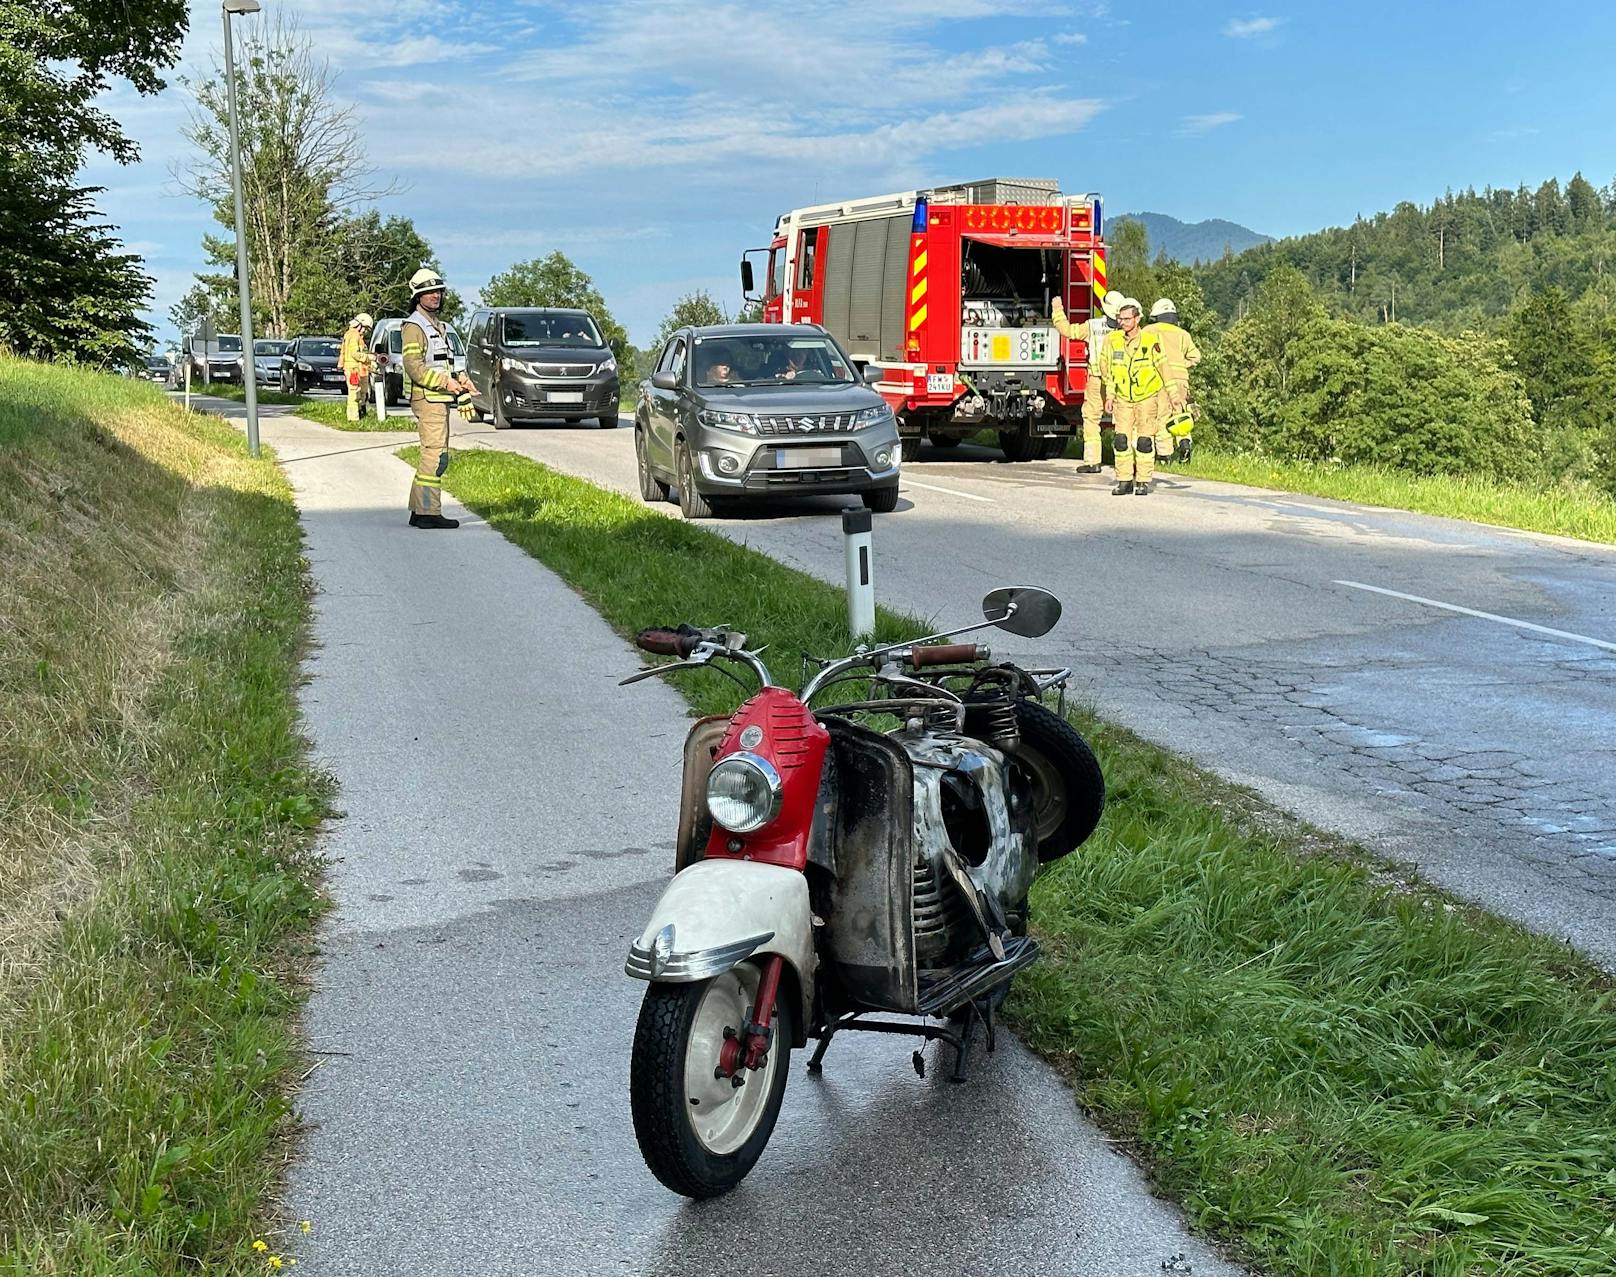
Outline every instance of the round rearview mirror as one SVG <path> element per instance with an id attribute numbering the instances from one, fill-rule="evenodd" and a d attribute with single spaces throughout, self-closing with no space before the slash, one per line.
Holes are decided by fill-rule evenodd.
<path id="1" fill-rule="evenodd" d="M 1036 587 L 1002 587 L 987 594 L 983 601 L 984 618 L 999 628 L 1022 637 L 1042 637 L 1058 623 L 1062 610 L 1060 602 L 1052 593 Z"/>

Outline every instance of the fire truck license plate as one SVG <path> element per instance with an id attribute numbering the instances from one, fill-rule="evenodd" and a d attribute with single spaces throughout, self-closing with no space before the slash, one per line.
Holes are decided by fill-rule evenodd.
<path id="1" fill-rule="evenodd" d="M 927 374 L 927 391 L 931 394 L 945 394 L 952 393 L 954 386 L 954 378 L 952 374 L 944 373 Z"/>
<path id="2" fill-rule="evenodd" d="M 842 453 L 840 447 L 822 447 L 818 448 L 776 449 L 776 469 L 801 468 L 822 468 L 839 467 L 842 462 Z"/>

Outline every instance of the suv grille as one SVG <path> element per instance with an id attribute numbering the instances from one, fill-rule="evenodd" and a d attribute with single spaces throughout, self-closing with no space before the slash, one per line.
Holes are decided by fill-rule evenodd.
<path id="1" fill-rule="evenodd" d="M 854 413 L 810 414 L 797 415 L 759 415 L 757 419 L 760 435 L 775 436 L 844 432 L 850 430 Z"/>
<path id="2" fill-rule="evenodd" d="M 575 364 L 547 363 L 534 363 L 530 365 L 536 374 L 543 377 L 578 379 L 587 378 L 595 372 L 596 365 L 591 363 Z"/>

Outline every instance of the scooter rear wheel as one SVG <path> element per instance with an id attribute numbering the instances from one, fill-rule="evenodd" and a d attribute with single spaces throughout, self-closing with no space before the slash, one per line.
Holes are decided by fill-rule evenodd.
<path id="1" fill-rule="evenodd" d="M 750 961 L 708 981 L 689 984 L 651 984 L 647 990 L 636 1029 L 631 1061 L 630 1094 L 633 1123 L 644 1161 L 659 1181 L 672 1191 L 697 1199 L 716 1197 L 733 1189 L 755 1165 L 772 1133 L 782 1104 L 794 1034 L 793 1009 L 783 994 L 775 1004 L 773 1041 L 763 1067 L 744 1072 L 740 1088 L 728 1078 L 715 1076 L 727 1028 L 740 1033 L 756 997 L 761 971 Z"/>
<path id="2" fill-rule="evenodd" d="M 1043 706 L 1027 701 L 1017 701 L 1015 711 L 1021 740 L 1016 756 L 1032 780 L 1034 805 L 1034 824 L 1040 863 L 1048 863 L 1074 851 L 1092 834 L 1104 811 L 1105 785 L 1101 769 L 1086 741 L 1068 722 Z"/>

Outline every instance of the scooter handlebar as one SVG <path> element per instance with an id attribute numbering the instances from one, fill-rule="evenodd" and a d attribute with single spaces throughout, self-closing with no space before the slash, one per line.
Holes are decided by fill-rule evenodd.
<path id="1" fill-rule="evenodd" d="M 649 628 L 638 632 L 635 642 L 640 649 L 653 654 L 682 657 L 688 657 L 702 641 L 702 636 L 696 632 L 683 632 L 661 628 Z"/>
<path id="2" fill-rule="evenodd" d="M 988 646 L 972 643 L 916 645 L 909 650 L 908 661 L 911 667 L 918 669 L 930 666 L 967 663 L 987 659 L 990 654 Z"/>

